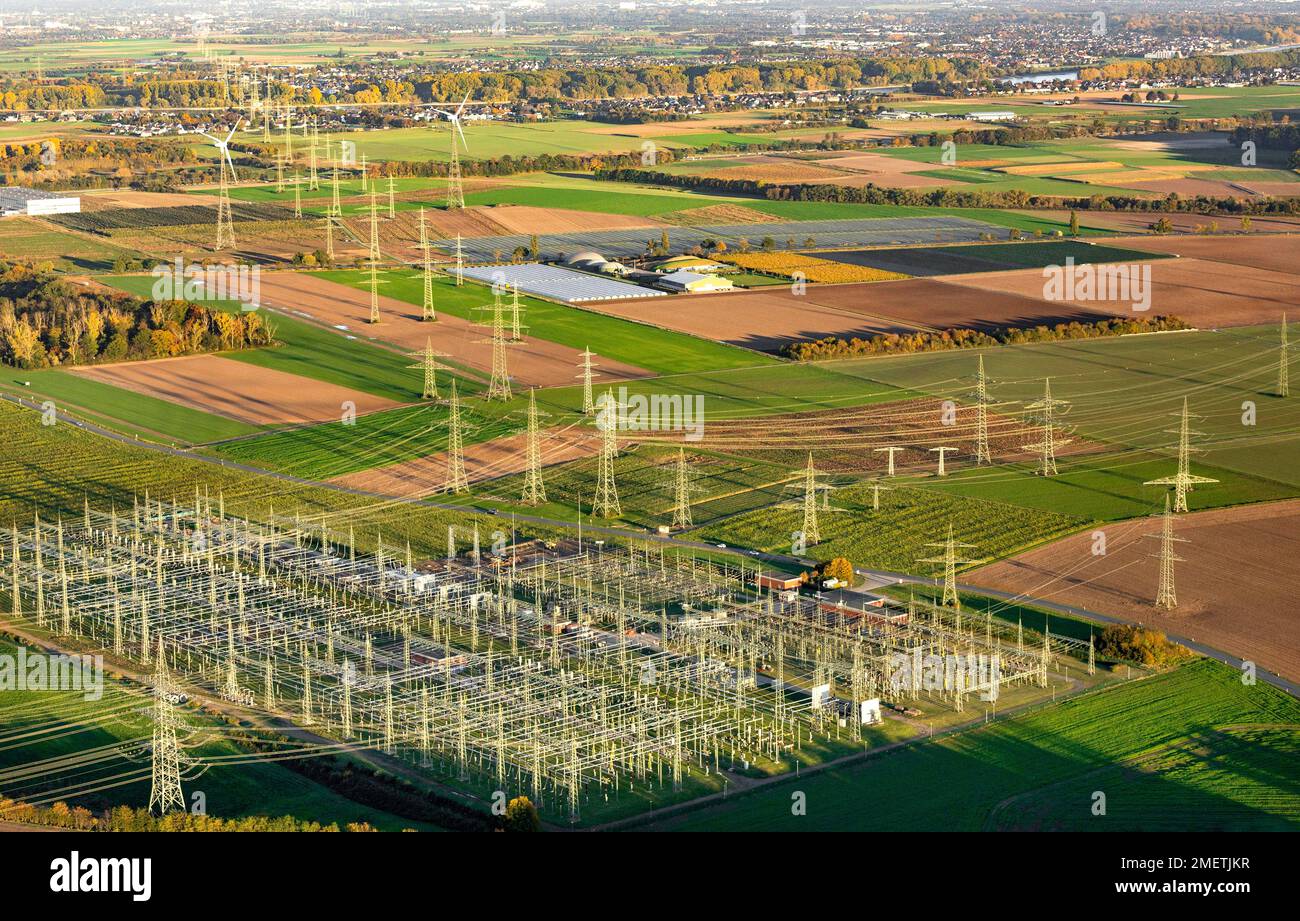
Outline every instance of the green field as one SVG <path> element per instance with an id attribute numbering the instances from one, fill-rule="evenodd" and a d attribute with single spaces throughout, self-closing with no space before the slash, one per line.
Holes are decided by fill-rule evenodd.
<path id="1" fill-rule="evenodd" d="M 931 743 L 921 743 L 845 767 L 790 780 L 655 824 L 658 830 L 849 831 L 1017 829 L 1027 831 L 1060 828 L 1129 831 L 1181 828 L 1252 830 L 1294 830 L 1300 827 L 1300 783 L 1289 766 L 1295 754 L 1300 704 L 1268 684 L 1244 687 L 1237 672 L 1210 660 L 1199 660 L 1172 672 L 1092 692 L 1025 715 L 1008 718 Z M 791 815 L 791 794 L 798 790 L 807 796 L 807 815 Z M 1091 815 L 1094 791 L 1107 793 L 1107 815 Z M 1222 758 L 1188 757 L 1200 746 Z M 1229 727 L 1264 723 L 1260 731 L 1230 731 Z"/>
<path id="2" fill-rule="evenodd" d="M 59 370 L 16 371 L 5 367 L 0 373 L 0 390 L 35 400 L 43 398 L 54 402 L 56 409 L 65 410 L 111 429 L 155 441 L 163 440 L 184 445 L 200 444 L 253 434 L 259 431 L 258 427 Z"/>

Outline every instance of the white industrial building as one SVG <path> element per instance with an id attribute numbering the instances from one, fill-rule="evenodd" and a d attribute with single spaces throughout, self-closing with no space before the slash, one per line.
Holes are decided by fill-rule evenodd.
<path id="1" fill-rule="evenodd" d="M 0 216 L 11 216 L 15 215 L 38 216 L 72 213 L 79 213 L 81 209 L 80 197 L 17 186 L 0 186 Z"/>

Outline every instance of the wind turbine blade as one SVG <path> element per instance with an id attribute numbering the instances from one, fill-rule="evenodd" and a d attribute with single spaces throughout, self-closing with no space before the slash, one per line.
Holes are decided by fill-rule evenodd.
<path id="1" fill-rule="evenodd" d="M 454 123 L 456 131 L 457 131 L 460 137 L 462 146 L 467 153 L 468 147 L 462 127 L 460 119 L 458 117 Z"/>
<path id="2" fill-rule="evenodd" d="M 456 115 L 458 119 L 460 116 L 468 100 L 470 93 L 467 91 L 464 98 L 456 110 Z"/>
<path id="3" fill-rule="evenodd" d="M 237 179 L 237 176 L 233 162 L 230 156 L 229 149 L 227 148 L 223 148 L 223 152 L 231 173 L 232 179 Z"/>

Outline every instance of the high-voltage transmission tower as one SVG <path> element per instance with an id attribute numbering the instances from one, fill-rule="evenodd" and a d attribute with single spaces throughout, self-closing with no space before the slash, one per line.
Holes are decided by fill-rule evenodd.
<path id="1" fill-rule="evenodd" d="M 895 456 L 897 452 L 904 450 L 903 446 L 888 446 L 886 447 L 874 449 L 874 453 L 887 452 L 888 456 L 887 461 L 887 469 L 886 476 L 891 477 L 895 476 Z"/>
<path id="2" fill-rule="evenodd" d="M 447 470 L 444 491 L 457 494 L 467 492 L 469 487 L 464 461 L 461 408 L 454 377 L 451 382 L 448 418 Z"/>
<path id="3" fill-rule="evenodd" d="M 522 307 L 519 297 L 518 284 L 512 284 L 511 303 L 511 341 L 516 342 L 521 341 L 521 328 Z"/>
<path id="4" fill-rule="evenodd" d="M 611 388 L 608 392 L 601 411 L 604 417 L 603 421 L 598 420 L 598 426 L 601 431 L 601 447 L 599 457 L 596 490 L 592 508 L 593 514 L 605 518 L 616 518 L 621 516 L 621 508 L 616 486 L 614 468 L 617 455 L 617 436 L 619 413 Z"/>
<path id="5" fill-rule="evenodd" d="M 387 197 L 388 219 L 392 220 L 396 217 L 395 208 L 395 180 L 391 175 L 388 179 L 386 191 Z"/>
<path id="6" fill-rule="evenodd" d="M 812 453 L 810 450 L 806 467 L 802 473 L 803 480 L 801 505 L 802 509 L 802 522 L 801 531 L 805 546 L 811 546 L 820 543 L 820 535 L 817 504 L 817 493 L 821 487 L 818 483 Z"/>
<path id="7" fill-rule="evenodd" d="M 582 382 L 582 414 L 589 416 L 595 414 L 596 410 L 592 392 L 593 370 L 596 366 L 592 359 L 595 355 L 586 346 L 580 355 L 582 360 L 580 378 Z"/>
<path id="8" fill-rule="evenodd" d="M 1281 397 L 1289 397 L 1289 349 L 1287 325 L 1287 317 L 1283 312 L 1280 329 L 1280 342 L 1277 395 Z"/>
<path id="9" fill-rule="evenodd" d="M 319 130 L 319 116 L 314 116 L 311 123 L 311 141 L 309 149 L 308 180 L 308 189 L 313 192 L 320 189 L 318 164 Z"/>
<path id="10" fill-rule="evenodd" d="M 454 270 L 455 286 L 462 286 L 464 279 L 464 256 L 462 248 L 462 239 L 459 232 L 456 237 Z"/>
<path id="11" fill-rule="evenodd" d="M 1173 513 L 1188 512 L 1187 495 L 1195 485 L 1217 483 L 1216 479 L 1190 474 L 1189 463 L 1191 450 L 1190 443 L 1190 436 L 1203 434 L 1191 430 L 1188 401 L 1185 395 L 1181 412 L 1177 414 L 1181 420 L 1176 433 L 1178 437 L 1178 464 L 1177 471 L 1173 476 L 1163 477 L 1147 482 L 1143 485 L 1174 486 Z M 1166 434 L 1175 434 L 1175 430 L 1166 430 Z"/>
<path id="12" fill-rule="evenodd" d="M 1036 452 L 1039 456 L 1038 464 L 1035 472 L 1042 476 L 1057 476 L 1056 448 L 1070 443 L 1070 439 L 1063 439 L 1058 436 L 1056 430 L 1056 418 L 1068 412 L 1069 402 L 1052 398 L 1049 376 L 1045 381 L 1044 398 L 1026 405 L 1026 409 L 1032 413 L 1036 413 L 1041 429 L 1040 441 L 1034 444 L 1023 446 L 1024 450 Z"/>
<path id="13" fill-rule="evenodd" d="M 269 71 L 266 77 L 266 99 L 263 110 L 263 142 L 271 142 L 272 111 L 273 105 L 272 80 Z"/>
<path id="14" fill-rule="evenodd" d="M 420 359 L 416 364 L 405 366 L 408 368 L 422 370 L 423 374 L 422 399 L 438 399 L 440 396 L 437 385 L 437 370 L 449 370 L 448 366 L 440 364 L 437 359 L 441 357 L 449 357 L 447 354 L 433 349 L 431 338 L 427 338 L 425 347 L 421 352 L 413 353 L 412 357 Z"/>
<path id="15" fill-rule="evenodd" d="M 522 497 L 522 502 L 527 505 L 534 506 L 542 504 L 547 500 L 541 472 L 541 450 L 539 414 L 536 404 L 534 390 L 530 388 L 527 415 L 527 430 L 525 450 L 525 478 Z"/>
<path id="16" fill-rule="evenodd" d="M 506 352 L 508 341 L 505 327 L 504 310 L 499 289 L 493 288 L 493 304 L 479 308 L 491 310 L 491 314 L 489 324 L 491 328 L 491 377 L 489 385 L 483 397 L 490 401 L 496 399 L 508 402 L 512 397 L 512 390 L 508 373 Z"/>
<path id="17" fill-rule="evenodd" d="M 985 372 L 982 353 L 978 359 L 978 367 L 976 381 L 976 389 L 973 396 L 976 404 L 976 421 L 975 460 L 977 465 L 992 464 L 988 432 L 988 382 Z"/>
<path id="18" fill-rule="evenodd" d="M 432 248 L 428 239 L 424 208 L 422 206 L 419 210 L 419 242 L 418 246 L 422 254 L 422 273 L 423 291 L 421 320 L 429 322 L 437 321 L 434 302 L 434 288 L 433 265 L 431 252 Z"/>
<path id="19" fill-rule="evenodd" d="M 332 177 L 332 193 L 331 202 L 328 213 L 329 217 L 337 219 L 342 217 L 340 189 L 340 171 L 337 165 L 333 168 Z"/>
<path id="20" fill-rule="evenodd" d="M 943 555 L 938 557 L 924 558 L 917 561 L 922 563 L 941 564 L 943 568 L 943 592 L 941 604 L 960 611 L 960 602 L 956 582 L 957 566 L 983 562 L 958 556 L 958 549 L 973 549 L 973 545 L 955 541 L 952 523 L 950 523 L 945 541 L 929 543 L 925 546 L 943 548 Z"/>
<path id="21" fill-rule="evenodd" d="M 181 786 L 181 774 L 182 760 L 177 733 L 178 722 L 172 701 L 176 696 L 167 669 L 163 640 L 160 635 L 154 681 L 153 731 L 152 740 L 152 781 L 148 809 L 162 815 L 174 808 L 184 810 L 185 804 Z"/>
<path id="22" fill-rule="evenodd" d="M 380 322 L 378 286 L 379 285 L 378 268 L 380 257 L 377 204 L 375 194 L 372 190 L 370 194 L 370 234 L 368 259 L 370 280 L 370 311 L 369 322 L 374 325 Z"/>
<path id="23" fill-rule="evenodd" d="M 937 447 L 929 449 L 930 453 L 938 453 L 938 462 L 936 475 L 940 477 L 947 476 L 945 463 L 948 452 L 957 452 L 958 449 L 954 447 Z"/>
<path id="24" fill-rule="evenodd" d="M 233 225 L 233 216 L 230 195 L 230 184 L 236 176 L 229 150 L 230 141 L 242 121 L 242 116 L 236 122 L 224 140 L 205 134 L 217 147 L 219 162 L 219 192 L 215 249 L 220 250 L 235 247 L 235 240 Z"/>
<path id="25" fill-rule="evenodd" d="M 1164 512 L 1162 516 L 1162 529 L 1160 535 L 1146 535 L 1150 537 L 1158 537 L 1162 543 L 1159 555 L 1159 576 L 1155 606 L 1167 610 L 1174 610 L 1177 606 L 1177 601 L 1174 578 L 1174 563 L 1185 561 L 1175 553 L 1175 543 L 1187 541 L 1174 535 L 1174 514 L 1171 509 L 1169 496 L 1166 492 Z"/>
<path id="26" fill-rule="evenodd" d="M 469 96 L 467 92 L 462 102 L 454 111 L 434 110 L 447 117 L 451 124 L 451 140 L 448 173 L 447 206 L 449 210 L 456 210 L 465 208 L 463 184 L 459 159 L 458 136 L 461 146 L 468 150 L 461 123 L 461 115 Z"/>
<path id="27" fill-rule="evenodd" d="M 674 466 L 673 485 L 673 516 L 670 528 L 677 530 L 686 530 L 693 526 L 691 495 L 695 488 L 685 454 L 684 448 L 679 448 L 679 454 Z"/>

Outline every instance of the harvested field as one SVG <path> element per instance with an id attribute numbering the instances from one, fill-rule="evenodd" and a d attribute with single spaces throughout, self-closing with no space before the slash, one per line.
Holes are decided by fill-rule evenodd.
<path id="1" fill-rule="evenodd" d="M 805 296 L 823 306 L 872 318 L 889 332 L 923 329 L 971 328 L 989 329 L 1095 319 L 1102 312 L 1047 302 L 1037 295 L 1041 290 L 1028 295 L 1009 293 L 995 297 L 954 282 L 928 279 L 911 279 L 885 284 L 824 286 L 811 288 Z"/>
<path id="2" fill-rule="evenodd" d="M 87 190 L 80 193 L 83 211 L 96 211 L 117 208 L 125 209 L 136 208 L 157 208 L 190 206 L 197 203 L 193 195 L 185 193 L 161 193 L 137 191 L 125 189 L 113 190 Z"/>
<path id="3" fill-rule="evenodd" d="M 1282 311 L 1295 308 L 1300 275 L 1192 258 L 1160 260 L 1151 264 L 1150 309 L 1145 315 L 1173 314 L 1198 327 L 1241 326 L 1276 322 Z M 949 284 L 979 290 L 986 299 L 990 292 L 1031 298 L 1043 296 L 1044 283 L 1043 270 L 1031 270 L 975 275 L 949 280 Z M 1122 301 L 1072 301 L 1073 305 L 1084 311 L 1120 315 L 1130 314 L 1130 304 Z"/>
<path id="4" fill-rule="evenodd" d="M 782 219 L 773 215 L 740 205 L 721 204 L 667 213 L 659 216 L 662 222 L 686 226 L 702 226 L 753 223 L 780 223 Z"/>
<path id="5" fill-rule="evenodd" d="M 518 205 L 498 205 L 487 208 L 487 216 L 507 234 L 555 233 L 578 232 L 589 230 L 619 229 L 662 226 L 662 222 L 649 218 L 637 216 Z"/>
<path id="6" fill-rule="evenodd" d="M 200 355 L 70 369 L 73 373 L 108 384 L 255 425 L 276 425 L 339 420 L 344 401 L 353 401 L 359 414 L 392 407 L 399 404 L 369 394 L 213 355 Z"/>
<path id="7" fill-rule="evenodd" d="M 1174 533 L 1188 541 L 1177 546 L 1184 561 L 1174 564 L 1179 607 L 1173 612 L 1158 611 L 1152 604 L 1158 581 L 1157 560 L 1152 557 L 1154 543 L 1143 535 L 1159 532 L 1159 520 L 1143 519 L 1107 525 L 1107 554 L 1094 557 L 1092 533 L 1079 534 L 970 573 L 965 582 L 1079 606 L 1201 641 L 1248 660 L 1294 681 L 1300 679 L 1300 617 L 1296 617 L 1293 587 L 1300 578 L 1300 501 L 1292 501 L 1201 512 L 1178 517 Z"/>
<path id="8" fill-rule="evenodd" d="M 1300 183 L 1284 181 L 1271 182 L 1237 181 L 1232 184 L 1239 188 L 1245 189 L 1256 195 L 1268 197 L 1287 197 L 1291 198 L 1300 196 Z"/>
<path id="9" fill-rule="evenodd" d="M 1196 231 L 1197 227 L 1207 225 L 1212 221 L 1217 221 L 1223 231 L 1236 231 L 1240 226 L 1239 218 L 1234 216 L 1222 216 L 1218 217 L 1195 214 L 1109 211 L 1083 211 L 1078 213 L 1081 223 L 1087 227 L 1131 233 L 1148 233 L 1150 226 L 1162 217 L 1168 218 L 1176 233 L 1190 234 Z M 1256 233 L 1300 232 L 1300 216 L 1273 215 L 1252 217 L 1252 229 Z M 1062 222 L 1069 222 L 1069 211 L 1035 211 L 1020 213 Z"/>
<path id="10" fill-rule="evenodd" d="M 583 307 L 605 314 L 656 325 L 660 327 L 734 345 L 762 351 L 777 351 L 788 342 L 830 336 L 868 336 L 885 330 L 880 323 L 819 306 L 805 297 L 794 296 L 786 289 L 763 288 L 745 292 L 653 299 L 590 302 Z"/>
<path id="11" fill-rule="evenodd" d="M 959 449 L 946 460 L 949 467 L 970 463 L 975 452 L 976 418 L 974 406 L 958 405 L 948 425 L 945 421 L 943 401 L 931 398 L 919 398 L 860 407 L 778 415 L 755 419 L 709 421 L 704 444 L 710 451 L 723 451 L 750 459 L 786 465 L 793 472 L 805 463 L 809 451 L 815 451 L 817 467 L 824 472 L 883 475 L 887 468 L 886 455 L 873 450 L 889 444 L 907 445 L 896 455 L 895 463 L 898 473 L 933 471 L 936 457 L 927 449 L 947 445 Z M 1022 447 L 1037 440 L 1039 431 L 1016 417 L 1014 406 L 999 407 L 991 404 L 988 423 L 990 450 L 998 462 L 1025 461 L 1032 457 Z M 1060 456 L 1093 452 L 1098 446 L 1078 438 L 1060 450 Z M 654 433 L 640 433 L 639 439 L 648 443 L 658 440 Z M 673 438 L 664 436 L 664 443 L 676 443 Z"/>
<path id="12" fill-rule="evenodd" d="M 491 347 L 487 330 L 444 311 L 438 314 L 438 322 L 431 324 L 419 320 L 419 307 L 395 298 L 380 297 L 381 324 L 369 325 L 370 293 L 303 273 L 269 271 L 261 276 L 262 305 L 333 329 L 342 335 L 385 343 L 412 353 L 423 348 L 431 336 L 435 348 L 449 354 L 450 360 L 478 370 L 487 375 L 491 373 Z M 508 365 L 512 380 L 528 386 L 567 386 L 573 384 L 580 358 L 579 351 L 541 339 L 530 339 L 509 348 Z M 598 358 L 603 378 L 613 381 L 649 376 L 646 370 L 602 357 Z"/>
<path id="13" fill-rule="evenodd" d="M 1279 236 L 1259 237 L 1251 235 L 1209 236 L 1147 236 L 1112 241 L 1118 245 L 1130 246 L 1137 250 L 1177 255 L 1207 261 L 1220 262 L 1278 272 L 1295 274 L 1300 266 L 1300 236 Z"/>
<path id="14" fill-rule="evenodd" d="M 1175 194 L 1184 199 L 1200 196 L 1211 198 L 1221 198 L 1251 196 L 1249 189 L 1238 183 L 1228 181 L 1190 178 L 1164 178 L 1140 172 L 1125 179 L 1122 174 L 1111 177 L 1114 182 L 1123 182 L 1124 186 L 1158 194 L 1162 197 Z M 1201 223 L 1205 223 L 1214 218 L 1201 217 Z M 1100 177 L 1096 177 L 1097 181 L 1101 181 Z M 1218 219 L 1222 222 L 1226 219 Z"/>
<path id="15" fill-rule="evenodd" d="M 399 498 L 420 498 L 439 491 L 446 479 L 447 455 L 440 453 L 386 466 L 336 477 L 329 481 L 347 487 Z M 467 446 L 464 452 L 466 474 L 471 484 L 523 471 L 526 466 L 525 458 L 526 434 L 519 434 Z M 593 455 L 599 452 L 599 441 L 586 431 L 576 426 L 546 429 L 540 432 L 543 465 L 557 464 Z"/>
<path id="16" fill-rule="evenodd" d="M 837 179 L 819 180 L 849 186 L 870 184 L 898 188 L 934 188 L 946 185 L 945 180 L 919 174 L 933 169 L 935 164 L 909 160 L 876 153 L 852 153 L 825 161 L 825 163 L 849 174 Z"/>
<path id="17" fill-rule="evenodd" d="M 759 158 L 743 164 L 711 170 L 704 174 L 711 178 L 779 183 L 801 182 L 806 183 L 831 183 L 846 184 L 853 177 L 836 169 L 829 169 L 812 163 L 774 157 L 770 158 Z"/>

